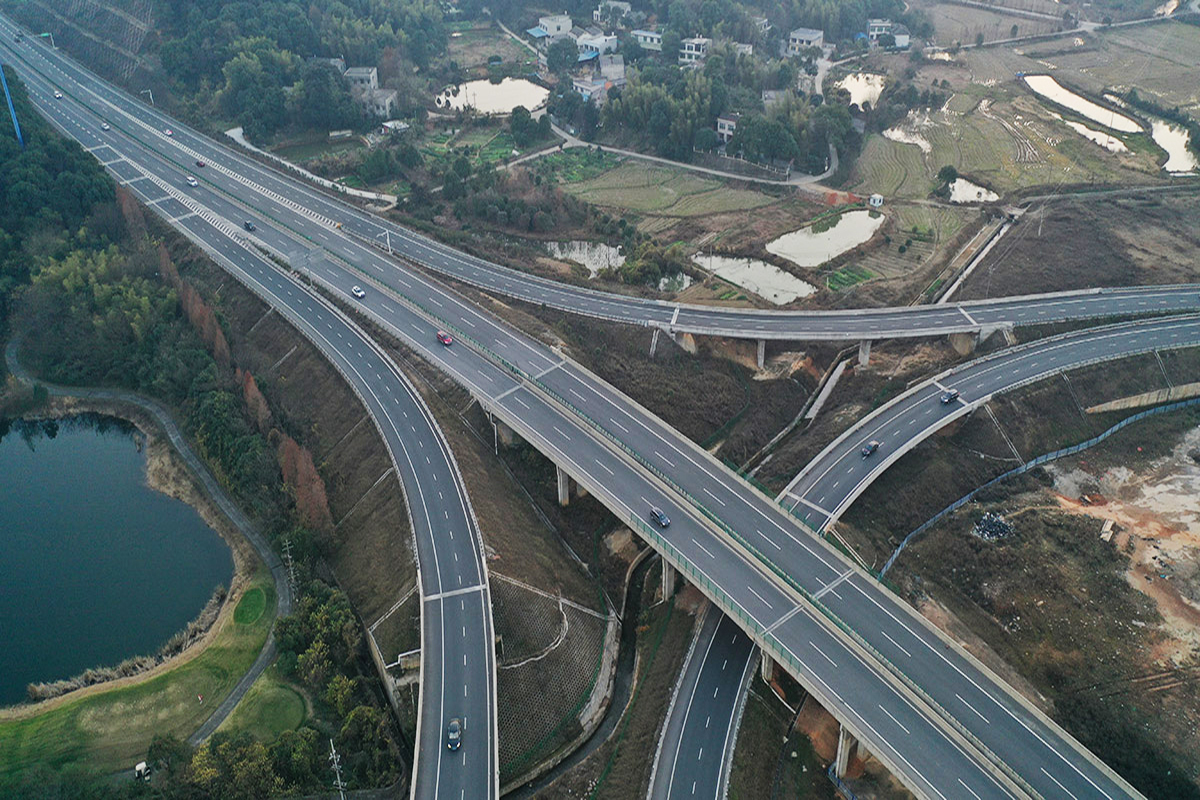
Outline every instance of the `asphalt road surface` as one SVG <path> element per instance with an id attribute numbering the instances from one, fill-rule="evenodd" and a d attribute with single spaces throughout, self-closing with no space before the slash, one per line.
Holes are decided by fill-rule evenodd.
<path id="1" fill-rule="evenodd" d="M 715 608 L 710 608 L 682 674 L 665 724 L 649 794 L 650 800 L 720 800 L 725 797 L 735 742 L 734 735 L 745 687 L 749 686 L 755 646 L 748 636 L 728 617 Z M 764 770 L 770 763 L 764 758 Z"/>
<path id="2" fill-rule="evenodd" d="M 179 226 L 229 240 L 229 225 L 214 229 L 208 219 L 239 220 L 254 208 L 263 223 L 255 241 L 284 253 L 305 237 L 320 244 L 304 271 L 340 292 L 357 279 L 364 284 L 363 310 L 446 370 L 624 519 L 636 525 L 650 503 L 664 507 L 676 522 L 663 535 L 665 544 L 697 583 L 786 661 L 785 666 L 920 795 L 943 796 L 1010 796 L 985 756 L 946 729 L 951 722 L 979 742 L 1044 796 L 1119 797 L 1132 792 L 1053 724 L 1037 715 L 996 678 L 940 637 L 908 608 L 677 432 L 586 371 L 510 329 L 429 279 L 340 234 L 333 219 L 307 209 L 311 190 L 270 173 L 263 182 L 285 181 L 284 195 L 258 182 L 265 169 L 177 126 L 170 138 L 160 131 L 175 123 L 113 90 L 55 53 L 55 66 L 40 65 L 69 96 L 58 102 L 42 90 L 34 100 L 132 185 L 179 186 L 186 159 L 212 154 L 190 205 L 149 192 L 144 197 Z M 868 654 L 784 582 L 779 575 L 818 598 L 876 652 Z M 437 348 L 431 337 L 430 319 L 474 340 L 471 347 Z M 77 96 L 114 119 L 112 132 L 99 132 L 97 116 L 77 103 Z M 522 370 L 558 399 L 527 383 L 516 384 L 503 364 Z M 649 465 L 669 476 L 691 499 L 653 479 L 643 467 Z M 926 695 L 920 700 L 899 686 L 896 670 L 908 676 Z M 30 63 L 46 52 L 41 45 L 21 45 L 37 51 Z M 740 531 L 742 547 L 735 546 L 730 531 Z M 417 314 L 400 293 L 425 309 Z M 189 216 L 197 200 L 204 204 L 200 214 Z M 35 85 L 40 79 L 21 70 L 22 76 Z"/>

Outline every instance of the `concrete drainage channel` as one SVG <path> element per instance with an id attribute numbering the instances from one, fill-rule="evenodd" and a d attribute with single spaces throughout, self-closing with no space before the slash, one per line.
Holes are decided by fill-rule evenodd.
<path id="1" fill-rule="evenodd" d="M 607 741 L 626 712 L 632 693 L 636 651 L 636 632 L 640 611 L 641 597 L 646 576 L 651 566 L 657 563 L 654 556 L 644 558 L 632 571 L 626 586 L 621 619 L 621 629 L 616 670 L 611 701 L 601 723 L 583 744 L 546 772 L 531 781 L 504 794 L 505 799 L 524 800 L 534 797 L 587 758 Z"/>

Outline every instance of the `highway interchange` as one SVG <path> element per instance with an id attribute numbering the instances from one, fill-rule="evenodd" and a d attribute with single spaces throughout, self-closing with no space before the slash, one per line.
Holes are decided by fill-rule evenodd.
<path id="1" fill-rule="evenodd" d="M 71 74 L 49 72 L 70 99 L 55 102 L 41 78 L 21 68 L 39 106 L 103 160 L 155 209 L 211 248 L 234 247 L 234 254 L 253 255 L 231 236 L 231 228 L 250 215 L 260 222 L 257 243 L 287 256 L 305 239 L 326 242 L 305 269 L 342 296 L 350 282 L 368 286 L 362 309 L 462 382 L 487 405 L 635 527 L 651 502 L 664 506 L 675 521 L 663 546 L 704 587 L 786 660 L 786 666 L 919 793 L 935 797 L 960 784 L 980 796 L 1008 796 L 1016 790 L 964 736 L 974 737 L 1043 796 L 1054 796 L 1061 785 L 1077 796 L 1123 796 L 1131 791 L 956 648 L 950 647 L 902 604 L 671 428 L 573 363 L 513 331 L 421 274 L 336 231 L 336 221 L 349 228 L 362 215 L 218 146 L 117 92 L 75 66 L 55 57 Z M 835 631 L 828 618 L 797 597 L 797 589 L 818 598 L 876 651 L 921 678 L 922 699 L 860 644 Z M 1195 290 L 1174 288 L 1126 296 L 1148 305 L 1181 308 L 1196 304 Z M 167 194 L 180 195 L 180 170 L 195 156 L 210 163 L 188 205 Z M 435 319 L 472 340 L 473 347 L 436 348 L 431 338 Z M 1178 329 L 1162 329 L 1164 348 L 1173 332 L 1178 344 L 1198 341 L 1197 322 L 1180 320 Z M 275 295 L 298 320 L 315 313 L 316 302 Z M 114 130 L 104 137 L 95 115 L 76 102 L 82 98 L 112 119 Z M 1141 334 L 1109 331 L 1103 341 L 1115 348 Z M 886 700 L 851 706 L 843 697 Z M 844 338 L 872 338 L 869 327 Z M 1070 303 L 1098 302 L 1088 295 L 1070 298 Z M 344 360 L 355 353 L 330 342 Z M 694 501 L 660 480 L 666 475 Z M 746 537 L 740 545 L 726 534 L 738 530 Z M 312 212 L 317 205 L 335 216 Z M 173 138 L 160 133 L 169 124 Z"/>

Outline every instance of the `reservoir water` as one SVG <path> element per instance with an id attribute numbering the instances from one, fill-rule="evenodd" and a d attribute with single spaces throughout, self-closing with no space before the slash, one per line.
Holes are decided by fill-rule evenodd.
<path id="1" fill-rule="evenodd" d="M 146 486 L 146 456 L 136 447 L 141 435 L 127 423 L 107 417 L 84 416 L 47 423 L 16 422 L 10 430 L 0 429 L 0 638 L 0 705 L 24 701 L 26 684 L 69 678 L 90 667 L 115 665 L 129 656 L 153 653 L 200 612 L 218 584 L 229 586 L 234 569 L 230 549 L 192 507 Z"/>

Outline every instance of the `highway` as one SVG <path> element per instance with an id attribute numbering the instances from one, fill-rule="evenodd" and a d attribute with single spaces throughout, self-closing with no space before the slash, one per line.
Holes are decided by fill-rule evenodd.
<path id="1" fill-rule="evenodd" d="M 172 138 L 158 132 L 174 122 L 125 97 L 54 53 L 55 66 L 42 65 L 69 97 L 53 101 L 44 84 L 34 101 L 92 149 L 119 175 L 134 162 L 157 175 L 158 186 L 178 184 L 185 163 L 197 153 L 210 158 L 199 190 L 190 190 L 220 218 L 237 221 L 253 209 L 260 223 L 258 238 L 283 237 L 270 245 L 285 253 L 297 234 L 325 243 L 305 271 L 342 294 L 352 281 L 368 287 L 362 310 L 464 384 L 486 405 L 676 561 L 694 581 L 757 638 L 917 794 L 930 797 L 957 796 L 961 786 L 980 796 L 1006 797 L 1018 792 L 993 770 L 999 760 L 1042 796 L 1057 796 L 1065 785 L 1076 796 L 1126 796 L 1133 792 L 1046 719 L 1040 718 L 997 679 L 928 627 L 913 612 L 691 442 L 574 363 L 520 335 L 422 275 L 335 231 L 331 219 L 306 210 L 308 189 L 296 183 L 280 194 L 258 184 L 259 166 L 177 126 Z M 188 209 L 148 193 L 145 198 L 177 225 L 205 227 L 204 216 L 182 218 Z M 641 522 L 650 502 L 664 507 L 675 521 L 667 531 L 652 531 Z M 434 320 L 471 341 L 435 350 L 430 322 Z M 805 592 L 829 606 L 875 653 L 799 596 Z M 98 120 L 86 106 L 100 107 L 113 122 L 112 132 L 98 132 Z M 61 69 L 69 69 L 89 86 L 85 90 Z M 885 650 L 900 660 L 889 667 L 881 657 Z M 33 84 L 43 80 L 21 68 L 22 77 Z M 238 193 L 251 197 L 252 206 L 239 205 Z M 34 64 L 45 53 L 37 44 Z"/>
<path id="2" fill-rule="evenodd" d="M 1009 348 L 955 367 L 917 385 L 865 417 L 832 442 L 789 483 L 778 499 L 815 531 L 827 528 L 892 463 L 940 428 L 988 402 L 993 396 L 1082 365 L 1157 350 L 1166 350 L 1200 344 L 1196 315 L 1186 315 L 1088 329 Z M 879 441 L 879 450 L 869 457 L 863 457 L 859 451 L 869 441 Z M 960 396 L 952 403 L 942 404 L 939 397 L 948 390 L 957 390 Z"/>
<path id="3" fill-rule="evenodd" d="M 991 397 L 1087 363 L 1155 350 L 1200 344 L 1197 320 L 1195 316 L 1098 328 L 1039 341 L 974 360 L 922 382 L 853 425 L 802 470 L 777 499 L 817 531 L 829 526 L 856 498 L 896 460 L 939 429 L 988 402 Z M 726 650 L 705 651 L 698 665 L 690 662 L 681 683 L 703 701 L 703 714 L 727 715 L 736 704 L 736 695 L 743 683 L 739 677 L 722 669 L 728 657 Z M 665 727 L 663 764 L 671 752 L 701 752 L 712 745 L 710 732 L 685 723 L 692 713 L 690 706 L 673 708 Z M 678 796 L 667 791 L 663 776 L 657 772 L 652 798 Z M 859 449 L 871 440 L 881 441 L 880 449 L 870 458 L 863 458 Z M 939 400 L 948 388 L 960 391 L 958 401 L 945 406 Z M 696 763 L 687 775 L 706 776 L 712 767 Z"/>
<path id="4" fill-rule="evenodd" d="M 754 661 L 755 645 L 730 618 L 715 608 L 710 608 L 683 669 L 663 728 L 648 796 L 652 800 L 720 800 L 726 796 L 735 743 L 735 729 L 741 710 L 741 702 L 752 678 L 750 671 Z"/>
<path id="5" fill-rule="evenodd" d="M 137 169 L 126 161 L 116 161 L 113 171 L 140 199 L 203 247 L 216 261 L 280 313 L 321 351 L 345 378 L 365 406 L 380 433 L 402 484 L 417 548 L 422 600 L 422 701 L 418 730 L 419 751 L 430 755 L 415 764 L 414 797 L 499 797 L 491 607 L 478 527 L 453 457 L 424 401 L 387 355 L 341 312 L 280 271 L 219 218 L 203 212 L 205 207 L 169 184 L 151 177 L 136 178 Z M 68 112 L 49 115 L 52 122 L 88 147 L 100 145 Z M 444 745 L 446 722 L 454 716 L 465 720 L 464 746 L 451 754 Z M 31 100 L 40 105 L 55 102 L 45 89 L 30 85 Z M 115 158 L 120 153 L 106 148 L 96 152 Z"/>

